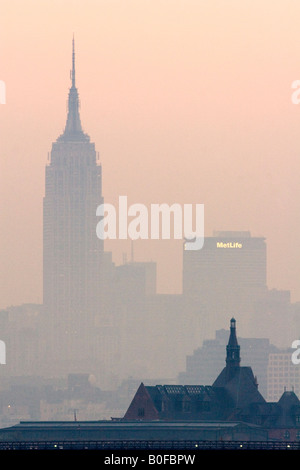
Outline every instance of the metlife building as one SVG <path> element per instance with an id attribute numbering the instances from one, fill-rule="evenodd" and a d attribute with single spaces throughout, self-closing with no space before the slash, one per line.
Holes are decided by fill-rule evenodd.
<path id="1" fill-rule="evenodd" d="M 197 251 L 183 250 L 183 294 L 191 309 L 198 317 L 200 331 L 205 331 L 204 337 L 211 336 L 219 327 L 226 327 L 226 323 L 229 316 L 240 318 L 248 335 L 252 330 L 255 334 L 255 318 L 263 313 L 265 297 L 267 293 L 266 268 L 266 243 L 264 237 L 252 237 L 250 232 L 246 231 L 240 232 L 222 231 L 214 232 L 212 237 L 205 237 L 203 249 Z"/>

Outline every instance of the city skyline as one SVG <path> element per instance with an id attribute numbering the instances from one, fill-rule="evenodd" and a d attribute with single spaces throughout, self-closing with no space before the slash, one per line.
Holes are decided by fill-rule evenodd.
<path id="1" fill-rule="evenodd" d="M 111 253 L 103 251 L 103 241 L 95 234 L 99 203 L 103 204 L 102 185 L 102 167 L 96 145 L 82 127 L 75 64 L 75 44 L 73 35 L 71 65 L 66 122 L 63 131 L 52 144 L 45 168 L 45 195 L 43 203 L 43 304 L 33 332 L 35 346 L 25 348 L 30 356 L 35 349 L 38 357 L 28 366 L 27 370 L 41 371 L 42 375 L 62 377 L 68 373 L 91 373 L 105 388 L 128 376 L 147 373 L 154 375 L 161 373 L 175 375 L 186 354 L 214 333 L 218 327 L 225 326 L 229 312 L 234 312 L 242 321 L 244 334 L 257 335 L 257 319 L 260 323 L 259 336 L 269 335 L 270 339 L 285 346 L 294 339 L 294 328 L 298 328 L 297 307 L 290 303 L 289 291 L 270 290 L 267 285 L 267 261 L 265 237 L 252 237 L 250 231 L 215 231 L 213 237 L 205 237 L 204 247 L 189 249 L 190 241 L 179 239 L 183 256 L 183 286 L 182 295 L 161 296 L 156 290 L 156 266 L 146 261 L 135 263 L 132 244 L 131 262 L 118 265 L 112 262 Z M 5 322 L 9 331 L 10 315 L 3 311 Z M 171 335 L 167 346 L 164 340 L 165 334 Z M 156 365 L 163 358 L 160 367 Z"/>
<path id="2" fill-rule="evenodd" d="M 218 1 L 202 7 L 191 1 L 187 10 L 182 2 L 155 2 L 150 5 L 132 1 L 122 8 L 120 3 L 88 2 L 80 19 L 83 3 L 64 3 L 56 21 L 60 35 L 47 28 L 38 45 L 34 36 L 57 15 L 60 2 L 45 3 L 43 7 L 32 1 L 23 6 L 19 1 L 19 14 L 13 28 L 2 20 L 0 36 L 1 78 L 6 83 L 7 103 L 0 106 L 0 124 L 3 131 L 0 147 L 1 155 L 1 308 L 28 302 L 42 303 L 42 201 L 44 193 L 43 175 L 50 143 L 60 132 L 65 121 L 64 103 L 68 86 L 70 41 L 74 31 L 78 50 L 78 85 L 80 89 L 82 122 L 99 150 L 103 173 L 103 194 L 106 202 L 113 202 L 122 194 L 127 194 L 131 202 L 204 203 L 206 235 L 218 230 L 250 230 L 253 235 L 265 236 L 267 241 L 268 287 L 291 291 L 293 301 L 299 301 L 299 255 L 296 251 L 299 226 L 299 201 L 297 197 L 300 147 L 297 140 L 300 127 L 299 108 L 291 103 L 292 83 L 299 76 L 296 58 L 300 53 L 295 44 L 297 16 L 286 12 L 280 34 L 277 27 L 283 13 L 283 4 L 268 10 L 268 18 L 258 11 L 259 2 L 231 3 L 225 10 Z M 182 265 L 181 242 L 135 242 L 134 253 L 138 261 L 156 261 L 158 265 L 158 292 L 180 293 Z M 120 265 L 124 251 L 130 254 L 131 244 L 109 242 L 106 246 Z M 4 20 L 14 16 L 8 2 L 3 2 Z M 97 18 L 102 21 L 100 30 L 89 31 Z M 242 33 L 242 20 L 248 12 L 249 24 Z M 21 14 L 35 25 L 29 31 Z M 241 34 L 241 44 L 236 44 L 234 34 Z M 258 49 L 258 31 L 264 39 Z M 272 3 L 264 2 L 265 13 Z M 221 21 L 222 13 L 226 14 L 227 23 Z M 48 7 L 49 18 L 42 17 Z"/>
<path id="3" fill-rule="evenodd" d="M 131 447 L 149 444 L 152 453 L 155 438 L 181 448 L 185 441 L 191 449 L 224 445 L 244 447 L 255 441 L 267 448 L 300 448 L 300 254 L 298 238 L 300 231 L 299 175 L 300 171 L 300 3 L 295 0 L 209 0 L 0 0 L 0 368 L 1 372 L 0 421 L 2 448 L 54 448 L 108 446 L 115 451 L 121 439 L 131 440 Z"/>

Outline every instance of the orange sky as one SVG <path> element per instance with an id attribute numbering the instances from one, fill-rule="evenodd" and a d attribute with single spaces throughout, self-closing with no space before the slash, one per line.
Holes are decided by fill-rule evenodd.
<path id="1" fill-rule="evenodd" d="M 300 77 L 300 2 L 296 0 L 76 0 L 0 0 L 0 79 L 5 81 L 7 90 L 6 103 L 0 107 L 0 308 L 25 302 L 42 302 L 42 200 L 44 193 L 44 171 L 48 153 L 65 124 L 71 62 L 71 39 L 74 31 L 76 46 L 77 83 L 80 95 L 82 123 L 100 153 L 103 170 L 103 191 L 106 202 L 116 203 L 119 195 L 128 195 L 128 203 L 205 203 L 205 231 L 208 236 L 215 230 L 250 230 L 252 234 L 266 236 L 268 249 L 268 287 L 291 290 L 293 301 L 300 301 L 300 251 L 299 247 L 300 225 L 299 171 L 300 167 L 300 105 L 291 104 L 292 82 Z M 181 292 L 181 241 L 141 241 L 134 244 L 135 260 L 158 260 L 158 287 L 160 292 Z M 110 241 L 106 247 L 113 252 L 115 263 L 122 263 L 122 252 L 130 254 L 130 243 Z"/>

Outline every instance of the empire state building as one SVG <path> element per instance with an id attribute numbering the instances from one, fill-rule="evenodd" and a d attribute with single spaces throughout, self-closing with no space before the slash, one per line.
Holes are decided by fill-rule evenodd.
<path id="1" fill-rule="evenodd" d="M 43 209 L 43 298 L 45 321 L 45 339 L 47 346 L 46 354 L 52 365 L 56 364 L 67 372 L 85 370 L 85 366 L 97 356 L 97 338 L 95 327 L 97 319 L 101 318 L 101 289 L 103 289 L 104 263 L 104 252 L 103 243 L 96 235 L 96 207 L 103 202 L 102 191 L 102 169 L 97 160 L 95 145 L 83 130 L 79 112 L 79 98 L 76 84 L 74 38 L 73 40 L 71 83 L 68 99 L 68 113 L 64 131 L 52 145 L 50 161 L 46 167 L 45 180 L 45 193 Z"/>

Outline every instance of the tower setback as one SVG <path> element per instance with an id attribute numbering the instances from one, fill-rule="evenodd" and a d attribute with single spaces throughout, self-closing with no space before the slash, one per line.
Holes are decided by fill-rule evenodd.
<path id="1" fill-rule="evenodd" d="M 47 349 L 45 353 L 57 367 L 65 365 L 67 372 L 73 366 L 78 369 L 92 357 L 96 355 L 94 328 L 96 320 L 101 316 L 101 294 L 103 271 L 103 242 L 96 237 L 96 207 L 103 202 L 102 191 L 102 169 L 98 162 L 94 143 L 90 142 L 90 138 L 82 129 L 79 111 L 79 98 L 75 80 L 75 49 L 73 40 L 71 83 L 68 99 L 68 113 L 64 131 L 52 145 L 50 163 L 46 166 L 45 183 L 45 194 L 43 208 L 43 300 L 46 325 Z"/>

